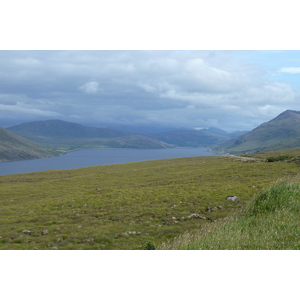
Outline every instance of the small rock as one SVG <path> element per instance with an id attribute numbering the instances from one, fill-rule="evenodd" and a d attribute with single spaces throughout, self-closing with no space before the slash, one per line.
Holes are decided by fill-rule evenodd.
<path id="1" fill-rule="evenodd" d="M 42 235 L 46 235 L 50 232 L 49 231 L 48 229 L 44 229 L 42 232 Z"/>
<path id="2" fill-rule="evenodd" d="M 87 203 L 86 205 L 85 203 L 84 207 L 88 207 Z"/>
<path id="3" fill-rule="evenodd" d="M 24 234 L 31 235 L 32 232 L 28 230 L 23 230 L 22 233 Z"/>
<path id="4" fill-rule="evenodd" d="M 234 201 L 239 201 L 239 197 L 235 196 L 229 196 L 225 199 L 227 200 Z"/>
<path id="5" fill-rule="evenodd" d="M 212 212 L 212 209 L 209 207 L 208 207 L 204 210 L 207 212 Z"/>
<path id="6" fill-rule="evenodd" d="M 93 238 L 92 238 L 90 238 L 83 241 L 84 242 L 90 243 L 95 241 L 94 240 Z"/>
<path id="7" fill-rule="evenodd" d="M 137 235 L 142 234 L 140 232 L 132 231 L 128 231 L 127 234 Z"/>
<path id="8" fill-rule="evenodd" d="M 222 209 L 225 207 L 221 206 L 217 206 L 216 208 L 221 210 Z"/>
<path id="9" fill-rule="evenodd" d="M 187 217 L 185 218 L 188 219 L 200 219 L 205 220 L 206 218 L 207 217 L 203 217 L 197 214 L 192 214 Z"/>
<path id="10" fill-rule="evenodd" d="M 173 221 L 174 220 L 178 219 L 176 217 L 172 217 Z"/>

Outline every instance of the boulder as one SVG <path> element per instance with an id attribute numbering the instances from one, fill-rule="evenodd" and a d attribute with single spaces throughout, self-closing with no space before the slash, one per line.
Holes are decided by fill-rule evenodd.
<path id="1" fill-rule="evenodd" d="M 23 230 L 22 233 L 24 234 L 31 235 L 32 232 L 28 230 Z"/>
<path id="2" fill-rule="evenodd" d="M 241 199 L 239 197 L 235 196 L 229 196 L 225 199 L 231 201 L 238 201 Z"/>
<path id="3" fill-rule="evenodd" d="M 46 235 L 50 232 L 49 231 L 48 229 L 44 229 L 42 232 L 42 235 Z"/>
<path id="4" fill-rule="evenodd" d="M 206 217 L 203 217 L 197 214 L 192 214 L 187 217 L 185 218 L 188 219 L 199 219 L 206 220 Z"/>

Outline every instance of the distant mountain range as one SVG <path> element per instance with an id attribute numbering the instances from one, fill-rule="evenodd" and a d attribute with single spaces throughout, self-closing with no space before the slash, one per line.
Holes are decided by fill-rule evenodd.
<path id="1" fill-rule="evenodd" d="M 199 130 L 180 130 L 149 134 L 137 134 L 115 129 L 101 128 L 84 126 L 79 124 L 58 120 L 49 120 L 47 121 L 40 121 L 25 123 L 7 128 L 10 131 L 20 136 L 45 146 L 60 149 L 70 150 L 84 148 L 97 148 L 101 147 L 124 148 L 157 148 L 180 147 L 207 147 L 230 140 L 231 134 L 218 128 L 210 128 Z"/>
<path id="2" fill-rule="evenodd" d="M 9 127 L 8 130 L 27 139 L 48 147 L 67 151 L 76 149 L 89 148 L 101 148 L 105 147 L 120 148 L 167 148 L 171 146 L 164 142 L 156 140 L 152 138 L 115 129 L 101 128 L 84 126 L 79 124 L 58 120 L 50 120 L 46 121 L 40 121 L 24 123 L 20 125 Z"/>
<path id="3" fill-rule="evenodd" d="M 230 140 L 235 137 L 241 135 L 246 132 L 239 132 L 229 133 L 219 128 L 211 127 L 212 128 L 207 128 L 199 130 L 177 130 L 161 133 L 147 134 L 147 136 L 163 141 L 169 144 L 180 147 L 210 147 L 216 144 L 223 143 Z"/>
<path id="4" fill-rule="evenodd" d="M 240 131 L 229 133 L 218 128 L 210 128 L 198 130 L 175 130 L 166 132 L 141 134 L 132 133 L 120 130 L 114 129 L 91 127 L 59 120 L 54 120 L 30 122 L 4 129 L 0 127 L 0 161 L 9 160 L 27 159 L 52 156 L 58 154 L 58 152 L 87 148 L 129 148 L 152 149 L 175 147 L 209 147 L 214 151 L 222 153 L 228 153 L 237 154 L 258 152 L 300 148 L 300 112 L 291 110 L 287 110 L 272 120 L 261 125 L 249 132 L 244 132 Z"/>
<path id="5" fill-rule="evenodd" d="M 279 150 L 300 148 L 300 111 L 287 110 L 268 122 L 262 124 L 251 131 L 235 139 L 214 147 L 215 150 L 232 153 L 245 153 L 262 152 Z"/>
<path id="6" fill-rule="evenodd" d="M 230 138 L 226 135 L 221 135 L 213 133 L 198 130 L 186 131 L 172 131 L 163 133 L 149 134 L 147 136 L 157 139 L 174 146 L 187 147 L 209 147 L 212 145 L 230 140 Z"/>
<path id="7" fill-rule="evenodd" d="M 55 150 L 51 150 L 16 135 L 1 127 L 0 128 L 0 161 L 23 160 L 41 158 L 54 156 L 59 154 Z"/>

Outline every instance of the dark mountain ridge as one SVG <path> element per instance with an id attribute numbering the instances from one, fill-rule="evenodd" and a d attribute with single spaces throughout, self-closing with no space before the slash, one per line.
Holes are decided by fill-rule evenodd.
<path id="1" fill-rule="evenodd" d="M 126 136 L 133 135 L 127 132 L 115 129 L 111 129 L 85 126 L 75 123 L 68 122 L 60 120 L 50 120 L 46 121 L 38 121 L 25 123 L 7 128 L 10 132 L 28 137 L 34 138 L 40 135 L 44 137 L 55 138 L 108 138 Z"/>
<path id="2" fill-rule="evenodd" d="M 38 121 L 25 123 L 7 128 L 11 132 L 37 143 L 50 147 L 68 150 L 83 148 L 105 147 L 122 148 L 164 148 L 172 146 L 179 147 L 209 147 L 213 145 L 226 142 L 232 138 L 232 134 L 218 128 L 213 127 L 196 130 L 192 130 L 186 129 L 144 134 L 138 133 L 130 133 L 123 130 L 97 127 L 86 126 L 75 123 L 68 122 L 60 120 L 49 120 L 47 121 Z M 233 134 L 234 138 L 240 134 L 237 132 Z"/>
<path id="3" fill-rule="evenodd" d="M 300 111 L 288 110 L 271 120 L 262 124 L 248 133 L 245 134 L 233 140 L 227 142 L 218 146 L 219 150 L 221 149 L 225 152 L 234 153 L 248 153 L 279 150 L 290 149 L 295 149 L 300 147 Z"/>
<path id="4" fill-rule="evenodd" d="M 93 127 L 85 126 L 80 124 L 68 122 L 60 120 L 49 120 L 47 121 L 38 121 L 25 123 L 7 128 L 10 131 L 25 138 L 45 146 L 68 151 L 70 150 L 86 148 L 101 148 L 105 147 L 118 148 L 144 148 L 151 149 L 168 148 L 170 145 L 152 138 L 120 130 L 114 129 Z"/>
<path id="5" fill-rule="evenodd" d="M 0 161 L 24 160 L 30 159 L 43 158 L 58 155 L 56 151 L 49 149 L 18 136 L 1 127 L 0 128 Z"/>

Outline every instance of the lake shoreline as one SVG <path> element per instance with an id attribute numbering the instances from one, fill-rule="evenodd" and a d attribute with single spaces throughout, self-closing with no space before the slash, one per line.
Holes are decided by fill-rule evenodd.
<path id="1" fill-rule="evenodd" d="M 146 149 L 124 148 L 105 148 L 97 149 L 93 149 L 81 149 L 69 151 L 61 154 L 62 155 L 39 159 L 11 161 L 5 161 L 0 163 L 0 175 L 18 174 L 32 172 L 51 170 L 71 169 L 101 165 L 110 165 L 140 161 L 145 161 L 163 159 L 168 159 L 185 157 L 206 156 L 221 156 L 209 151 L 209 148 L 179 148 L 157 149 Z"/>

